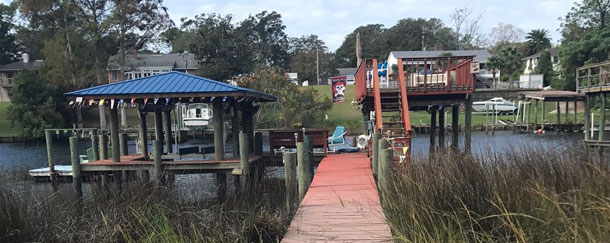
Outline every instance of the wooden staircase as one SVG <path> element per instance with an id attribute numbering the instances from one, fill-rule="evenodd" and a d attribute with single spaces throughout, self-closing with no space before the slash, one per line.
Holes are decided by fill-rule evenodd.
<path id="1" fill-rule="evenodd" d="M 408 161 L 411 148 L 411 128 L 407 96 L 407 90 L 402 65 L 398 65 L 399 69 L 398 72 L 399 90 L 381 92 L 379 85 L 379 81 L 377 69 L 377 60 L 373 58 L 373 83 L 374 95 L 375 119 L 376 128 L 377 132 L 382 134 L 382 137 L 388 139 L 391 143 L 392 147 L 395 151 L 394 153 L 395 161 L 400 163 Z M 397 63 L 403 63 L 400 58 Z"/>

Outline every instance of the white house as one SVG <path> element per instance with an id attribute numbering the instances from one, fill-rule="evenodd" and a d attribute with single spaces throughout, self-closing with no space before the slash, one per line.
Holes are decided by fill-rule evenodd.
<path id="1" fill-rule="evenodd" d="M 523 74 L 525 75 L 529 75 L 536 72 L 535 71 L 537 66 L 542 52 L 539 52 L 535 54 L 521 59 L 526 63 L 525 68 Z M 551 57 L 551 61 L 553 65 L 553 70 L 558 71 L 559 71 L 560 66 L 559 65 L 559 48 L 546 48 L 549 52 Z"/>

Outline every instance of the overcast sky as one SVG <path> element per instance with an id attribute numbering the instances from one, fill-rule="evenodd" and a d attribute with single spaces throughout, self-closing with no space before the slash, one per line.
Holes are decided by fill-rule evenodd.
<path id="1" fill-rule="evenodd" d="M 415 0 L 374 1 L 370 0 L 287 0 L 280 1 L 265 0 L 165 0 L 164 3 L 168 8 L 172 18 L 178 26 L 182 17 L 190 18 L 201 13 L 212 13 L 233 14 L 235 21 L 239 21 L 251 14 L 255 14 L 264 10 L 280 12 L 286 28 L 287 34 L 292 37 L 304 35 L 315 34 L 325 41 L 330 50 L 334 51 L 339 47 L 347 34 L 352 32 L 358 26 L 369 24 L 380 23 L 387 27 L 393 26 L 399 19 L 408 18 L 438 18 L 444 21 L 446 25 L 451 26 L 450 16 L 454 9 L 466 6 L 473 8 L 478 12 L 483 12 L 482 33 L 487 34 L 499 23 L 512 24 L 522 28 L 525 32 L 537 28 L 543 28 L 550 31 L 553 43 L 557 43 L 560 37 L 558 30 L 560 24 L 559 17 L 563 17 L 573 5 L 574 0 L 510 0 L 506 1 L 476 0 L 437 0 L 433 1 Z M 9 0 L 0 0 L 6 3 Z"/>

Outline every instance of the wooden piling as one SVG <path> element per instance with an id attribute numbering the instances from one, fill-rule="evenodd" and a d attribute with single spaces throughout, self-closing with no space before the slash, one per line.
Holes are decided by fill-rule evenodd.
<path id="1" fill-rule="evenodd" d="M 358 138 L 357 136 L 353 136 L 352 139 L 352 146 L 354 147 L 358 147 Z"/>
<path id="2" fill-rule="evenodd" d="M 534 129 L 537 129 L 538 127 L 538 119 L 539 115 L 538 112 L 538 108 L 539 100 L 537 99 L 535 100 L 534 101 Z"/>
<path id="3" fill-rule="evenodd" d="M 391 179 L 391 174 L 393 167 L 393 160 L 394 162 L 393 154 L 393 150 L 389 149 L 389 145 L 387 140 L 381 139 L 379 143 L 379 163 L 378 180 L 378 184 L 379 190 L 382 194 L 386 192 Z"/>
<path id="4" fill-rule="evenodd" d="M 231 121 L 231 126 L 233 137 L 233 154 L 234 156 L 238 156 L 240 150 L 239 149 L 239 135 L 240 131 L 239 126 L 239 108 L 237 100 L 233 100 L 231 104 L 232 104 L 232 109 L 233 113 Z"/>
<path id="5" fill-rule="evenodd" d="M 82 190 L 81 171 L 79 157 L 77 147 L 78 149 L 78 138 L 74 136 L 69 138 L 70 149 L 71 161 L 72 170 L 73 184 L 75 190 L 78 196 L 81 197 L 82 195 Z"/>
<path id="6" fill-rule="evenodd" d="M 313 140 L 312 136 L 306 135 L 305 134 L 303 138 L 305 149 L 305 153 L 307 161 L 307 163 L 303 164 L 307 167 L 305 167 L 307 174 L 309 176 L 308 180 L 310 184 L 313 179 L 314 173 L 314 165 L 313 144 Z M 309 187 L 309 184 L 306 186 Z"/>
<path id="7" fill-rule="evenodd" d="M 121 133 L 119 137 L 120 150 L 120 154 L 121 156 L 125 156 L 128 155 L 128 137 L 126 133 Z"/>
<path id="8" fill-rule="evenodd" d="M 565 104 L 565 124 L 567 125 L 569 122 L 569 101 L 566 101 Z"/>
<path id="9" fill-rule="evenodd" d="M 530 130 L 530 121 L 531 115 L 530 117 L 531 111 L 531 100 L 527 99 L 526 106 L 527 107 L 526 111 L 527 115 L 526 120 L 526 130 L 528 134 Z"/>
<path id="10" fill-rule="evenodd" d="M 584 110 L 585 114 L 584 129 L 585 130 L 584 139 L 586 141 L 591 140 L 590 130 L 591 130 L 590 124 L 591 122 L 590 103 L 590 99 L 589 95 L 586 95 L 584 102 Z"/>
<path id="11" fill-rule="evenodd" d="M 432 107 L 430 113 L 430 118 L 431 116 L 430 123 L 430 140 L 429 153 L 431 157 L 433 153 L 434 153 L 436 144 L 436 136 L 437 116 L 437 109 L 436 107 Z"/>
<path id="12" fill-rule="evenodd" d="M 164 130 L 165 134 L 164 138 L 165 144 L 165 152 L 169 154 L 173 152 L 173 139 L 171 125 L 172 124 L 171 119 L 171 110 L 167 110 L 163 112 L 164 116 Z"/>
<path id="13" fill-rule="evenodd" d="M 254 154 L 258 156 L 262 156 L 263 154 L 263 137 L 261 132 L 256 132 L 254 135 Z"/>
<path id="14" fill-rule="evenodd" d="M 599 132 L 598 139 L 599 141 L 603 141 L 605 137 L 605 133 L 606 113 L 606 94 L 604 93 L 600 93 L 601 102 L 600 107 L 600 113 Z"/>
<path id="15" fill-rule="evenodd" d="M 53 134 L 54 130 L 45 130 L 45 135 L 47 154 L 47 160 L 49 168 L 51 182 L 52 181 L 54 180 L 55 170 L 53 158 Z"/>
<path id="16" fill-rule="evenodd" d="M 149 160 L 148 151 L 147 129 L 146 112 L 139 110 L 138 112 L 140 120 L 139 127 L 139 132 L 140 150 L 144 159 L 145 160 Z"/>
<path id="17" fill-rule="evenodd" d="M 286 208 L 289 213 L 296 209 L 296 202 L 297 204 L 296 196 L 298 188 L 297 181 L 297 177 L 296 173 L 297 173 L 296 167 L 297 159 L 297 154 L 293 152 L 284 152 L 283 157 L 285 177 L 286 195 Z"/>
<path id="18" fill-rule="evenodd" d="M 164 141 L 163 134 L 163 126 L 161 110 L 157 109 L 156 109 L 154 113 L 155 123 L 155 140 L 158 140 L 162 142 Z M 163 148 L 160 149 L 163 150 Z"/>
<path id="19" fill-rule="evenodd" d="M 223 108 L 223 104 L 221 99 L 216 99 L 212 102 L 213 104 L 213 108 L 214 138 L 215 160 L 220 161 L 224 160 L 224 142 L 223 138 L 224 134 L 224 127 Z"/>
<path id="20" fill-rule="evenodd" d="M 103 160 L 108 159 L 108 148 L 107 137 L 104 133 L 100 133 L 99 136 L 99 149 L 100 159 Z"/>
<path id="21" fill-rule="evenodd" d="M 162 176 L 163 176 L 162 159 L 163 148 L 162 141 L 160 140 L 154 140 L 153 143 L 153 157 L 154 161 L 153 174 L 153 179 L 156 184 L 160 184 Z"/>
<path id="22" fill-rule="evenodd" d="M 378 143 L 379 145 L 379 140 L 381 137 L 382 136 L 378 133 L 374 133 L 371 138 L 372 140 L 372 170 L 374 177 L 377 177 L 378 173 L 378 163 L 379 149 Z"/>
<path id="23" fill-rule="evenodd" d="M 471 153 L 471 149 L 472 133 L 471 135 L 472 127 L 472 123 L 471 125 L 472 119 L 472 95 L 468 95 L 466 100 L 465 107 L 465 152 L 469 154 Z"/>
<path id="24" fill-rule="evenodd" d="M 575 127 L 577 127 L 578 121 L 577 102 L 579 101 L 575 100 L 574 103 L 574 121 Z"/>
<path id="25" fill-rule="evenodd" d="M 559 125 L 561 124 L 560 115 L 561 111 L 560 110 L 560 104 L 558 100 L 556 103 L 556 111 L 557 113 L 556 126 L 555 130 L 558 131 L 559 129 Z"/>
<path id="26" fill-rule="evenodd" d="M 438 138 L 439 140 L 438 142 L 441 149 L 444 147 L 445 137 L 445 109 L 444 107 L 440 107 L 438 112 L 439 128 Z"/>
<path id="27" fill-rule="evenodd" d="M 298 183 L 299 199 L 299 203 L 303 199 L 311 182 L 309 180 L 310 176 L 308 172 L 308 165 L 306 165 L 308 162 L 306 155 L 306 148 L 304 142 L 297 142 L 297 156 L 298 178 Z"/>
<path id="28" fill-rule="evenodd" d="M 542 121 L 541 128 L 544 132 L 545 126 L 545 119 L 546 121 L 545 117 L 546 113 L 545 112 L 545 102 L 544 100 L 540 103 L 542 103 L 541 109 L 542 117 Z"/>
<path id="29" fill-rule="evenodd" d="M 452 113 L 451 111 L 452 117 L 452 146 L 456 151 L 459 147 L 459 106 L 457 105 L 452 105 Z"/>
<path id="30" fill-rule="evenodd" d="M 245 132 L 240 132 L 239 137 L 240 147 L 239 145 L 240 151 L 240 166 L 242 171 L 242 175 L 241 182 L 245 189 L 245 186 L 249 184 L 250 171 L 250 167 L 248 163 L 248 152 L 247 141 L 247 136 Z"/>
<path id="31" fill-rule="evenodd" d="M 120 162 L 120 150 L 119 139 L 119 135 L 118 110 L 116 106 L 114 109 L 110 109 L 109 114 L 110 112 L 110 132 L 111 140 L 112 156 L 112 160 L 115 162 Z"/>
<path id="32" fill-rule="evenodd" d="M 100 159 L 99 151 L 98 146 L 99 148 L 98 139 L 98 130 L 96 129 L 92 129 L 90 132 L 91 145 L 93 158 L 92 157 L 93 161 L 101 160 Z"/>

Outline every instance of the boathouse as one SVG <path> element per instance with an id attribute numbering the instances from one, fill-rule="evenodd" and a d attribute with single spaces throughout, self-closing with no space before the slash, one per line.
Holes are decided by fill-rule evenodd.
<path id="1" fill-rule="evenodd" d="M 164 175 L 171 175 L 181 173 L 217 173 L 218 179 L 222 184 L 226 184 L 226 174 L 245 175 L 250 174 L 250 166 L 262 158 L 262 145 L 253 143 L 255 139 L 253 123 L 253 116 L 258 110 L 256 103 L 263 102 L 274 102 L 277 98 L 268 94 L 181 72 L 170 72 L 162 74 L 107 84 L 66 93 L 71 105 L 75 107 L 101 106 L 108 110 L 110 115 L 110 132 L 101 131 L 99 135 L 92 135 L 93 161 L 81 164 L 79 168 L 72 168 L 83 176 L 89 174 L 107 176 L 111 174 L 120 177 L 136 170 L 146 174 L 149 170 L 154 172 L 157 180 Z M 189 104 L 192 103 L 210 103 L 213 108 L 214 160 L 177 160 L 179 151 L 172 151 L 172 125 L 170 112 L 179 104 Z M 119 130 L 118 109 L 122 107 L 132 107 L 138 109 L 140 119 L 139 126 L 138 145 L 140 153 L 127 155 L 126 134 Z M 225 154 L 225 142 L 223 138 L 225 119 L 225 114 L 231 114 L 231 125 L 234 153 Z M 154 113 L 155 140 L 153 144 L 153 153 L 149 153 L 146 116 L 148 112 Z M 110 139 L 111 149 L 107 149 L 107 135 Z M 49 167 L 53 168 L 52 159 Z"/>

